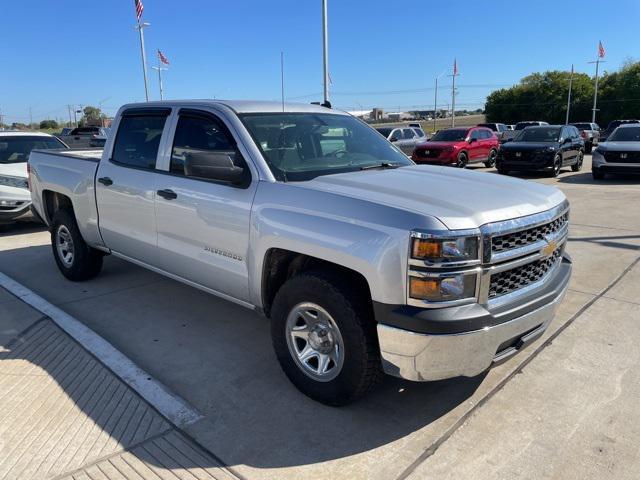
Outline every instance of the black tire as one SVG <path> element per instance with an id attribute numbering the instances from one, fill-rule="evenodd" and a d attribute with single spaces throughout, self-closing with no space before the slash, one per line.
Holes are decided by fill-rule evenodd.
<path id="1" fill-rule="evenodd" d="M 290 279 L 278 290 L 272 306 L 271 323 L 272 344 L 282 369 L 292 383 L 303 393 L 313 399 L 324 404 L 335 406 L 345 405 L 365 395 L 376 385 L 382 376 L 381 363 L 375 325 L 371 308 L 365 292 L 349 294 L 354 291 L 353 282 L 349 283 L 344 277 L 325 270 L 315 270 L 302 273 Z M 290 313 L 292 319 L 296 318 L 295 312 L 302 306 L 315 305 L 326 311 L 337 327 L 343 346 L 343 359 L 341 367 L 333 373 L 334 377 L 322 381 L 317 379 L 303 366 L 293 350 L 293 344 L 297 339 L 290 337 L 288 321 Z M 311 346 L 310 335 L 307 340 L 301 340 Z M 304 324 L 304 317 L 300 317 Z M 329 351 L 334 352 L 335 347 Z"/>
<path id="2" fill-rule="evenodd" d="M 590 154 L 592 152 L 593 146 L 593 142 L 586 142 L 585 145 L 585 152 L 586 154 Z"/>
<path id="3" fill-rule="evenodd" d="M 498 167 L 496 167 L 499 174 L 503 175 L 507 175 L 511 172 L 508 169 L 503 166 L 499 165 L 496 166 Z"/>
<path id="4" fill-rule="evenodd" d="M 490 150 L 488 160 L 484 163 L 485 167 L 490 168 L 494 167 L 495 166 L 498 153 L 496 149 L 492 149 Z"/>
<path id="5" fill-rule="evenodd" d="M 458 155 L 456 162 L 456 167 L 459 168 L 466 168 L 466 167 L 468 163 L 468 157 L 466 153 L 461 151 Z"/>
<path id="6" fill-rule="evenodd" d="M 72 281 L 83 281 L 93 278 L 99 274 L 101 270 L 103 262 L 103 253 L 88 246 L 82 237 L 78 228 L 73 212 L 66 210 L 60 210 L 54 214 L 51 230 L 51 241 L 54 258 L 59 269 L 66 278 Z M 63 254 L 65 246 L 64 245 L 68 246 L 66 252 L 71 252 L 71 257 Z M 72 242 L 62 242 L 63 237 L 69 237 Z"/>
<path id="7" fill-rule="evenodd" d="M 573 172 L 578 172 L 582 169 L 584 158 L 584 154 L 581 150 L 578 154 L 578 158 L 576 163 L 570 167 Z"/>
<path id="8" fill-rule="evenodd" d="M 552 169 L 549 171 L 548 176 L 551 177 L 558 177 L 560 173 L 562 166 L 562 158 L 559 154 L 554 157 Z"/>
<path id="9" fill-rule="evenodd" d="M 605 173 L 599 170 L 594 168 L 593 170 L 592 168 L 592 176 L 594 180 L 604 180 L 605 176 Z"/>

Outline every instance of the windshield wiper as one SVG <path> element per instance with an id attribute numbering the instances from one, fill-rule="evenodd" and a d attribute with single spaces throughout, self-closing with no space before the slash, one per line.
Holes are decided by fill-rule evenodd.
<path id="1" fill-rule="evenodd" d="M 360 167 L 360 170 L 380 169 L 391 169 L 399 167 L 403 165 L 401 163 L 397 163 L 381 162 L 382 163 Z"/>

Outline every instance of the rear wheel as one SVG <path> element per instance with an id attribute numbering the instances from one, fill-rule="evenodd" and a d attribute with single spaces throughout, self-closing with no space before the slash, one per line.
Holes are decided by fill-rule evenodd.
<path id="1" fill-rule="evenodd" d="M 53 217 L 51 232 L 51 241 L 54 258 L 61 273 L 68 279 L 74 281 L 81 281 L 90 279 L 99 274 L 103 263 L 103 253 L 88 246 L 82 237 L 73 214 L 70 210 L 59 210 Z"/>
<path id="2" fill-rule="evenodd" d="M 584 158 L 584 154 L 581 150 L 578 154 L 578 156 L 577 160 L 575 164 L 571 166 L 571 168 L 573 172 L 577 172 L 581 170 L 583 165 Z"/>
<path id="3" fill-rule="evenodd" d="M 328 405 L 344 405 L 357 399 L 369 392 L 382 376 L 380 357 L 375 325 L 372 320 L 366 297 L 361 293 L 351 293 L 355 289 L 341 276 L 328 271 L 318 270 L 303 273 L 287 281 L 276 294 L 272 308 L 271 331 L 273 346 L 282 369 L 292 383 L 303 393 L 315 400 Z"/>
<path id="4" fill-rule="evenodd" d="M 489 152 L 489 154 L 488 158 L 486 162 L 484 162 L 485 167 L 490 168 L 494 167 L 496 163 L 497 155 L 498 155 L 497 150 L 493 149 Z"/>
<path id="5" fill-rule="evenodd" d="M 468 157 L 466 153 L 461 151 L 458 155 L 456 163 L 456 167 L 461 168 L 466 168 L 466 167 L 468 163 Z"/>

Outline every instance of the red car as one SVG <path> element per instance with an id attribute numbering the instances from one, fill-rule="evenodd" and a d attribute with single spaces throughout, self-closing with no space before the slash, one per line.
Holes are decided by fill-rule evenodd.
<path id="1" fill-rule="evenodd" d="M 414 150 L 412 160 L 419 164 L 453 165 L 459 168 L 464 168 L 470 163 L 482 162 L 488 167 L 494 167 L 499 149 L 499 141 L 492 130 L 484 127 L 456 127 L 438 131 L 430 140 L 417 146 Z"/>

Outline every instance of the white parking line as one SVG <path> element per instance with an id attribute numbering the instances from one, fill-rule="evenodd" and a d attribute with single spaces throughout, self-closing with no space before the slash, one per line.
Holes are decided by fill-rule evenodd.
<path id="1" fill-rule="evenodd" d="M 139 367 L 107 341 L 99 335 L 79 321 L 6 275 L 0 272 L 0 286 L 49 318 L 63 330 L 80 344 L 164 416 L 178 427 L 183 427 L 199 420 L 204 417 L 183 399 L 173 394 L 161 383 Z"/>

